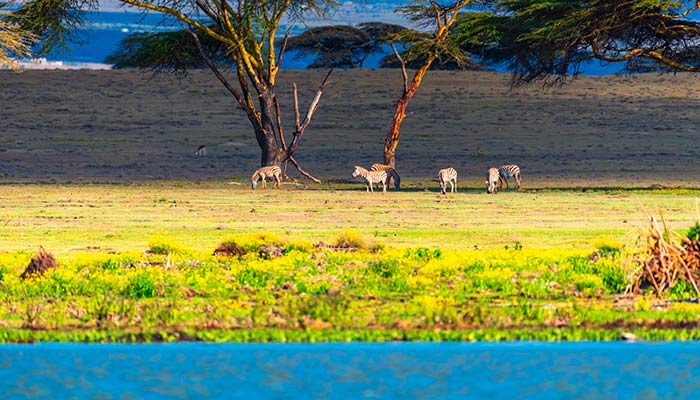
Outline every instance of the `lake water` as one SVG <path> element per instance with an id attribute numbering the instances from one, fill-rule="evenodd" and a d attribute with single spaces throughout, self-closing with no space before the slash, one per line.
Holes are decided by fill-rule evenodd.
<path id="1" fill-rule="evenodd" d="M 119 344 L 64 344 L 0 345 L 0 398 L 33 399 L 93 398 L 98 399 L 200 398 L 240 399 L 301 399 L 305 398 L 350 399 L 688 399 L 700 399 L 700 344 L 684 342 L 647 343 L 603 342 L 543 343 L 535 342 L 512 342 L 508 343 L 396 343 L 266 344 L 222 344 L 188 343 L 123 345 Z"/>
<path id="2" fill-rule="evenodd" d="M 108 68 L 110 65 L 104 64 L 105 58 L 116 51 L 121 40 L 134 33 L 174 31 L 181 29 L 178 23 L 172 18 L 168 19 L 157 13 L 144 14 L 132 8 L 129 12 L 117 11 L 86 12 L 86 27 L 77 32 L 76 39 L 68 44 L 70 51 L 58 51 L 45 57 L 51 64 L 62 63 L 61 68 Z M 338 8 L 325 19 L 308 19 L 305 24 L 283 22 L 279 30 L 281 36 L 290 27 L 292 35 L 298 34 L 312 26 L 323 25 L 355 25 L 362 22 L 379 21 L 407 26 L 411 26 L 411 22 L 406 20 L 394 11 L 396 7 L 405 3 L 403 0 L 364 0 L 341 2 Z M 623 65 L 619 63 L 612 64 L 594 60 L 583 64 L 580 69 L 584 75 L 603 75 L 621 71 Z M 297 57 L 296 52 L 291 52 L 283 59 L 282 69 L 305 69 L 313 60 L 312 56 Z M 382 50 L 370 56 L 363 65 L 367 68 L 377 68 L 382 58 L 392 51 L 385 45 Z M 487 68 L 499 71 L 507 71 L 506 66 L 494 65 Z M 46 64 L 40 68 L 47 68 Z"/>

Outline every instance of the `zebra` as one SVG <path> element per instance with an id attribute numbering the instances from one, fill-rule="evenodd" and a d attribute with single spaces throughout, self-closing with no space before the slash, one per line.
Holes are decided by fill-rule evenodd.
<path id="1" fill-rule="evenodd" d="M 369 171 L 359 166 L 355 166 L 355 169 L 352 175 L 354 177 L 361 176 L 366 183 L 367 192 L 373 192 L 373 187 L 374 183 L 382 183 L 383 187 L 383 192 L 386 193 L 386 185 L 388 176 L 386 171 Z"/>
<path id="2" fill-rule="evenodd" d="M 274 178 L 276 182 L 274 186 L 279 188 L 281 185 L 281 168 L 278 166 L 265 166 L 255 171 L 251 178 L 251 183 L 252 189 L 256 189 L 257 183 L 258 180 L 262 180 L 262 188 L 266 188 L 266 178 Z"/>
<path id="3" fill-rule="evenodd" d="M 393 177 L 395 188 L 400 190 L 400 177 L 398 173 L 395 168 L 385 164 L 376 163 L 372 164 L 370 170 L 373 171 L 387 171 L 387 184 L 390 184 Z"/>
<path id="4" fill-rule="evenodd" d="M 438 173 L 438 181 L 440 184 L 441 190 L 441 194 L 446 194 L 446 184 L 449 182 L 451 186 L 451 192 L 456 192 L 457 176 L 458 175 L 457 170 L 451 167 L 447 167 L 449 168 L 441 169 Z"/>
<path id="5" fill-rule="evenodd" d="M 501 189 L 503 188 L 503 183 L 505 180 L 506 187 L 509 188 L 508 179 L 511 178 L 515 178 L 517 190 L 520 190 L 521 182 L 521 177 L 520 166 L 513 164 L 507 164 L 509 165 L 504 165 L 498 168 L 500 180 L 499 184 Z"/>
<path id="6" fill-rule="evenodd" d="M 499 169 L 494 167 L 495 168 L 489 168 L 486 177 L 486 192 L 489 194 L 496 193 L 498 185 L 500 181 Z"/>

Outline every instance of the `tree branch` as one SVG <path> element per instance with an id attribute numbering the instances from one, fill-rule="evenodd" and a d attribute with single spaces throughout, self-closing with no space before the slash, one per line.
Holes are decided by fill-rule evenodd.
<path id="1" fill-rule="evenodd" d="M 328 82 L 330 76 L 334 69 L 330 69 L 319 88 L 309 108 L 306 116 L 304 120 L 301 124 L 298 124 L 298 106 L 296 100 L 296 89 L 295 92 L 295 102 L 298 128 L 294 133 L 294 135 L 292 142 L 287 153 L 287 157 L 291 157 L 298 146 L 305 130 L 308 126 L 317 108 L 323 91 Z"/>
<path id="2" fill-rule="evenodd" d="M 287 151 L 287 147 L 285 141 L 281 120 L 281 112 L 278 99 L 276 95 L 273 97 L 274 107 L 275 105 L 276 120 L 280 142 L 284 150 Z"/>
<path id="3" fill-rule="evenodd" d="M 304 171 L 300 166 L 296 160 L 292 156 L 288 156 L 289 161 L 293 162 L 292 163 L 298 171 L 299 173 L 316 183 L 321 183 L 321 181 L 317 178 Z"/>
<path id="4" fill-rule="evenodd" d="M 193 38 L 200 54 L 204 61 L 214 74 L 229 92 L 231 93 L 242 108 L 247 111 L 248 108 L 242 97 L 238 92 L 223 75 L 216 66 L 207 55 L 200 41 L 198 36 L 195 32 L 190 29 L 186 28 L 180 20 L 180 24 L 185 32 L 189 33 Z"/>
<path id="5" fill-rule="evenodd" d="M 293 85 L 293 92 L 295 111 L 295 128 L 297 132 L 300 130 L 300 116 L 298 102 L 298 98 L 296 82 L 294 82 Z"/>
<path id="6" fill-rule="evenodd" d="M 281 64 L 287 45 L 291 30 L 291 28 L 288 28 L 283 39 L 281 48 L 279 53 L 277 62 L 276 64 L 277 68 L 279 68 Z"/>
<path id="7" fill-rule="evenodd" d="M 394 43 L 391 43 L 391 46 L 394 53 L 399 61 L 401 65 L 401 70 L 403 78 L 404 93 L 407 93 L 408 89 L 408 74 L 407 74 L 405 61 L 403 59 L 400 55 Z"/>

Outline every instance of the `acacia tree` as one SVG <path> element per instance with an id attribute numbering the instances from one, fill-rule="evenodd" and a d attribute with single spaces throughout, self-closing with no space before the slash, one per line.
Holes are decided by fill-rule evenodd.
<path id="1" fill-rule="evenodd" d="M 282 116 L 275 88 L 288 34 L 284 38 L 279 52 L 275 45 L 276 37 L 283 19 L 291 20 L 311 13 L 322 14 L 336 3 L 332 0 L 117 0 L 122 4 L 136 7 L 142 10 L 163 14 L 177 19 L 186 33 L 191 36 L 205 63 L 242 109 L 252 125 L 255 136 L 261 150 L 261 165 L 279 165 L 288 160 L 292 162 L 302 174 L 314 180 L 318 180 L 302 170 L 293 155 L 318 105 L 322 92 L 328 81 L 329 73 L 320 86 L 303 121 L 299 118 L 298 103 L 295 95 L 296 112 L 295 127 L 290 145 L 286 144 L 281 122 Z M 70 28 L 83 23 L 81 11 L 96 6 L 98 0 L 28 0 L 17 13 L 25 22 L 27 27 L 45 35 L 48 44 L 53 45 L 62 42 Z M 233 67 L 237 82 L 232 84 L 209 57 L 201 43 L 200 36 L 206 36 L 218 42 L 225 47 L 225 53 Z"/>
<path id="2" fill-rule="evenodd" d="M 560 83 L 568 76 L 578 74 L 581 63 L 593 59 L 609 62 L 625 62 L 630 71 L 642 67 L 667 70 L 700 72 L 700 23 L 696 20 L 700 10 L 700 1 L 656 0 L 500 0 L 497 13 L 476 13 L 466 14 L 461 17 L 456 29 L 456 35 L 463 44 L 475 51 L 481 51 L 488 61 L 509 63 L 514 72 L 513 81 L 515 85 L 537 81 L 547 84 Z"/>
<path id="3" fill-rule="evenodd" d="M 416 0 L 405 6 L 400 7 L 396 10 L 402 13 L 419 25 L 433 31 L 427 32 L 412 30 L 406 30 L 393 35 L 392 47 L 395 57 L 399 60 L 403 79 L 403 91 L 397 102 L 395 111 L 391 126 L 385 138 L 383 154 L 384 164 L 395 167 L 395 154 L 400 138 L 400 131 L 401 125 L 405 118 L 408 105 L 423 81 L 424 76 L 436 60 L 442 62 L 453 60 L 459 64 L 463 64 L 467 56 L 464 52 L 450 36 L 450 30 L 456 23 L 461 12 L 469 5 L 485 5 L 490 1 L 464 0 L 454 0 L 443 3 L 436 0 Z M 415 65 L 419 63 L 410 81 L 407 70 L 406 65 Z M 404 52 L 400 53 L 394 43 L 401 42 L 405 48 Z"/>
<path id="4" fill-rule="evenodd" d="M 7 66 L 14 69 L 17 67 L 15 57 L 22 57 L 30 55 L 31 43 L 34 39 L 33 34 L 21 29 L 19 24 L 6 18 L 0 18 L 0 68 Z M 0 17 L 6 17 L 11 16 L 11 12 L 0 10 Z M 6 5 L 0 3 L 0 9 Z"/>
<path id="5" fill-rule="evenodd" d="M 345 25 L 322 26 L 311 28 L 298 35 L 289 38 L 288 49 L 297 51 L 297 57 L 308 55 L 313 55 L 315 58 L 308 68 L 361 68 L 368 57 L 381 50 L 381 46 L 386 44 L 388 36 L 406 30 L 403 26 L 378 22 L 359 23 L 357 27 Z"/>

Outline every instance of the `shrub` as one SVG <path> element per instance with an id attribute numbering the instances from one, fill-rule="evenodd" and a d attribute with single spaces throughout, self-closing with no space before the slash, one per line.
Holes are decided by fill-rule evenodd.
<path id="1" fill-rule="evenodd" d="M 35 257 L 31 260 L 29 264 L 24 271 L 20 276 L 21 279 L 25 279 L 34 276 L 40 276 L 44 274 L 48 269 L 52 268 L 56 268 L 58 264 L 53 255 L 49 253 L 42 247 L 40 247 L 39 251 Z"/>
<path id="2" fill-rule="evenodd" d="M 213 254 L 216 256 L 236 257 L 240 257 L 248 253 L 242 248 L 233 240 L 228 240 L 221 243 L 215 250 Z"/>
<path id="3" fill-rule="evenodd" d="M 265 288 L 266 283 L 270 276 L 267 272 L 251 267 L 247 267 L 241 271 L 238 275 L 238 279 L 239 283 L 243 286 L 249 286 L 255 288 Z"/>
<path id="4" fill-rule="evenodd" d="M 157 235 L 150 238 L 148 244 L 150 253 L 157 254 L 165 255 L 170 254 L 187 254 L 188 252 L 185 246 L 171 238 L 166 237 Z"/>
<path id="5" fill-rule="evenodd" d="M 367 249 L 371 246 L 368 242 L 359 232 L 350 230 L 345 230 L 340 232 L 336 238 L 334 243 L 336 247 L 343 248 L 362 250 Z"/>
<path id="6" fill-rule="evenodd" d="M 621 293 L 625 291 L 628 285 L 628 280 L 627 275 L 623 269 L 618 265 L 609 265 L 601 267 L 600 275 L 604 286 L 609 293 Z"/>
<path id="7" fill-rule="evenodd" d="M 603 286 L 602 278 L 596 275 L 586 274 L 574 274 L 572 277 L 572 281 L 576 290 L 580 292 L 585 295 L 590 295 L 594 294 L 599 291 Z"/>
<path id="8" fill-rule="evenodd" d="M 621 252 L 621 244 L 614 241 L 602 240 L 597 242 L 596 241 L 596 246 L 597 250 L 600 254 L 601 257 L 607 257 L 605 258 L 615 259 L 619 257 Z"/>
<path id="9" fill-rule="evenodd" d="M 130 278 L 124 290 L 124 294 L 133 298 L 151 298 L 157 296 L 157 286 L 148 273 L 144 272 L 140 272 Z"/>
<path id="10" fill-rule="evenodd" d="M 390 260 L 381 260 L 375 261 L 370 263 L 368 267 L 368 271 L 379 276 L 383 278 L 391 278 L 395 276 L 399 271 L 399 265 L 398 260 L 392 259 Z"/>
<path id="11" fill-rule="evenodd" d="M 694 241 L 700 241 L 700 222 L 696 222 L 688 231 L 686 234 L 686 236 L 689 240 Z"/>
<path id="12" fill-rule="evenodd" d="M 404 257 L 420 261 L 429 261 L 433 259 L 438 259 L 442 258 L 442 251 L 438 248 L 431 249 L 427 248 L 420 247 L 420 248 L 406 250 Z"/>

